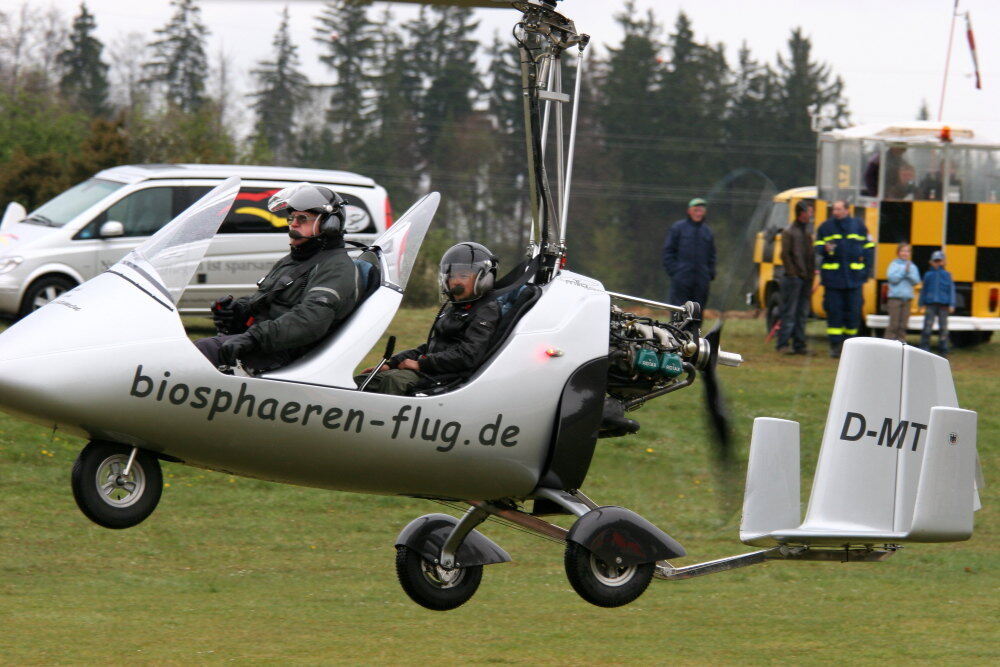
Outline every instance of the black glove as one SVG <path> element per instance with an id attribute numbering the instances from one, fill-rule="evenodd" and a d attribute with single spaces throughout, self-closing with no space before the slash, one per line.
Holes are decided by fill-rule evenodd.
<path id="1" fill-rule="evenodd" d="M 213 320 L 218 332 L 224 334 L 237 334 L 245 332 L 247 328 L 246 322 L 249 317 L 245 303 L 234 299 L 231 294 L 216 300 L 211 309 Z"/>
<path id="2" fill-rule="evenodd" d="M 247 333 L 243 333 L 231 337 L 222 342 L 219 353 L 220 361 L 225 365 L 235 365 L 236 361 L 257 348 L 257 342 L 251 334 Z"/>

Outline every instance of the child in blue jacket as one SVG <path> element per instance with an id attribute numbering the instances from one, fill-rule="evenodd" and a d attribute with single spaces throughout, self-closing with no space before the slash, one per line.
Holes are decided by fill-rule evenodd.
<path id="1" fill-rule="evenodd" d="M 885 333 L 887 339 L 906 342 L 907 326 L 911 302 L 914 295 L 914 287 L 920 283 L 920 276 L 918 270 L 911 260 L 912 249 L 910 243 L 902 242 L 897 245 L 897 258 L 892 261 L 888 267 L 887 278 L 889 283 L 887 305 L 889 320 Z"/>
<path id="2" fill-rule="evenodd" d="M 930 262 L 931 268 L 925 273 L 919 301 L 920 305 L 925 306 L 924 323 L 920 343 L 920 347 L 925 350 L 930 350 L 930 340 L 934 319 L 938 320 L 939 337 L 938 344 L 939 353 L 945 357 L 948 352 L 948 314 L 954 313 L 956 300 L 954 283 L 950 272 L 945 269 L 945 254 L 939 250 L 933 252 Z"/>

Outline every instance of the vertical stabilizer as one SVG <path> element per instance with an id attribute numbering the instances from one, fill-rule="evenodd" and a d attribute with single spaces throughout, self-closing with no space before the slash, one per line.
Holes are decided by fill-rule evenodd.
<path id="1" fill-rule="evenodd" d="M 800 498 L 800 435 L 798 422 L 772 418 L 757 418 L 754 422 L 750 449 L 740 534 L 741 542 L 758 546 L 771 546 L 777 543 L 769 534 L 773 531 L 798 527 L 801 519 Z"/>
<path id="2" fill-rule="evenodd" d="M 977 414 L 971 411 L 947 407 L 935 407 L 931 409 L 923 462 L 915 492 L 915 500 L 908 539 L 929 542 L 967 540 L 972 534 L 975 497 Z"/>

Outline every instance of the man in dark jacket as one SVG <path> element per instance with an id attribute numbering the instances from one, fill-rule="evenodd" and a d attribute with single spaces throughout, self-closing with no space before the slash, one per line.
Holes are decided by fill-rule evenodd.
<path id="1" fill-rule="evenodd" d="M 670 279 L 670 293 L 668 301 L 679 306 L 687 301 L 694 301 L 704 308 L 708 298 L 710 282 L 714 279 L 716 271 L 716 252 L 713 234 L 705 222 L 707 203 L 703 198 L 694 198 L 689 203 L 686 218 L 674 223 L 667 234 L 662 251 L 662 263 Z"/>
<path id="2" fill-rule="evenodd" d="M 847 201 L 839 200 L 832 204 L 832 216 L 818 228 L 814 245 L 820 269 L 821 282 L 824 287 L 824 306 L 827 316 L 827 330 L 831 357 L 839 358 L 844 340 L 858 334 L 862 305 L 862 286 L 873 274 L 874 245 L 863 222 L 850 216 Z"/>
<path id="3" fill-rule="evenodd" d="M 478 243 L 464 242 L 451 247 L 442 257 L 439 278 L 442 292 L 448 300 L 439 313 L 426 342 L 415 348 L 398 353 L 379 369 L 364 390 L 401 396 L 417 388 L 468 378 L 480 367 L 493 343 L 500 317 L 500 306 L 490 294 L 496 277 L 497 260 L 488 249 Z M 372 369 L 355 378 L 360 387 Z"/>
<path id="4" fill-rule="evenodd" d="M 781 257 L 784 273 L 780 284 L 781 306 L 781 325 L 777 340 L 777 350 L 786 354 L 807 354 L 805 328 L 809 312 L 815 264 L 813 241 L 813 236 L 810 229 L 813 207 L 811 202 L 803 200 L 795 204 L 796 219 L 781 233 Z"/>
<path id="5" fill-rule="evenodd" d="M 344 200 L 329 188 L 302 183 L 281 190 L 270 198 L 268 207 L 272 212 L 288 216 L 290 244 L 290 253 L 278 261 L 259 283 L 256 294 L 235 299 L 230 296 L 217 300 L 211 309 L 219 335 L 194 342 L 214 365 L 233 365 L 240 359 L 250 372 L 257 374 L 284 366 L 308 352 L 353 311 L 360 291 L 358 272 L 344 245 L 343 230 L 345 221 Z"/>

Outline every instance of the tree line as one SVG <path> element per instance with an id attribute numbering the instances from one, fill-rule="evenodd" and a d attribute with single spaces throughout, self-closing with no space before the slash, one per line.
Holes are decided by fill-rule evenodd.
<path id="1" fill-rule="evenodd" d="M 97 20 L 83 1 L 72 19 L 27 5 L 0 13 L 0 205 L 15 199 L 30 208 L 105 167 L 129 163 L 196 162 L 270 164 L 356 171 L 374 178 L 387 189 L 398 213 L 426 191 L 439 190 L 444 199 L 427 252 L 430 256 L 456 239 L 471 238 L 492 246 L 511 267 L 527 241 L 527 202 L 519 55 L 508 34 L 480 44 L 473 9 L 424 6 L 413 19 L 402 21 L 362 0 L 334 0 L 319 7 L 312 32 L 332 84 L 311 82 L 303 70 L 286 9 L 277 19 L 270 52 L 249 69 L 250 93 L 235 88 L 237 68 L 224 57 L 212 59 L 207 49 L 211 27 L 204 24 L 197 0 L 171 0 L 171 20 L 148 35 L 130 34 L 104 45 L 96 36 Z M 656 298 L 665 295 L 659 251 L 668 224 L 682 216 L 688 198 L 707 196 L 722 260 L 745 262 L 748 233 L 757 205 L 778 190 L 814 182 L 815 143 L 810 115 L 821 112 L 834 125 L 845 126 L 849 115 L 841 79 L 812 56 L 810 38 L 799 28 L 791 28 L 786 49 L 771 62 L 757 58 L 744 42 L 732 63 L 723 44 L 697 40 L 691 20 L 681 11 L 667 30 L 652 11 L 640 13 L 631 0 L 612 16 L 625 34 L 619 45 L 590 47 L 583 90 L 569 222 L 569 266 L 605 281 L 610 288 Z M 563 78 L 572 86 L 572 69 Z"/>

